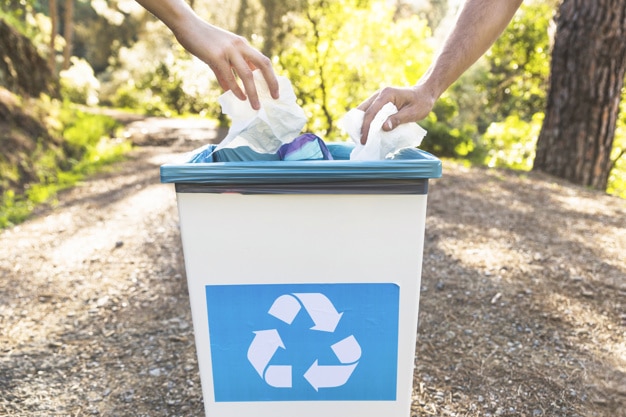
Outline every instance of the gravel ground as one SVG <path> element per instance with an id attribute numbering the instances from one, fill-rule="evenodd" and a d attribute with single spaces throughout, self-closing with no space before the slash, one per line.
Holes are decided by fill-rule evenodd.
<path id="1" fill-rule="evenodd" d="M 444 162 L 444 178 L 430 182 L 412 416 L 626 416 L 626 204 L 624 200 L 573 186 L 542 175 L 465 167 L 455 162 Z M 139 144 L 130 159 L 60 195 L 56 206 L 42 209 L 26 223 L 0 232 L 0 416 L 202 416 L 203 408 L 173 186 L 159 183 L 158 167 L 175 155 L 215 138 L 215 132 L 200 126 L 191 133 L 183 121 L 184 133 L 171 123 L 142 121 L 130 125 L 127 135 Z"/>

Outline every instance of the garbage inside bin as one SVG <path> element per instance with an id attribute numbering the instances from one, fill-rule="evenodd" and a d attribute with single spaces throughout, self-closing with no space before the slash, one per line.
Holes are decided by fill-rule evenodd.
<path id="1" fill-rule="evenodd" d="M 375 160 L 388 159 L 392 158 L 395 152 L 407 148 L 416 148 L 421 144 L 422 140 L 426 134 L 426 131 L 416 123 L 408 123 L 397 126 L 392 131 L 383 131 L 383 125 L 388 118 L 399 111 L 393 103 L 386 103 L 376 115 L 370 125 L 367 143 L 361 145 L 361 129 L 364 117 L 364 112 L 359 109 L 352 109 L 339 121 L 339 125 L 350 137 L 356 145 L 354 149 L 351 153 L 350 159 L 355 160 Z"/>
<path id="2" fill-rule="evenodd" d="M 332 156 L 323 140 L 314 134 L 308 133 L 299 136 L 292 141 L 284 144 L 274 153 L 263 153 L 255 151 L 250 146 L 241 146 L 233 148 L 206 147 L 196 152 L 193 158 L 193 162 L 232 162 L 255 161 L 280 161 L 327 160 L 332 159 Z"/>
<path id="3" fill-rule="evenodd" d="M 205 154 L 198 162 L 210 160 L 216 162 L 245 161 L 306 160 L 330 159 L 330 154 L 325 148 L 324 140 L 311 133 L 300 134 L 307 121 L 304 111 L 298 104 L 291 83 L 287 78 L 278 76 L 280 98 L 272 99 L 267 84 L 260 70 L 254 70 L 253 75 L 261 106 L 259 110 L 253 109 L 248 101 L 241 101 L 230 90 L 219 97 L 219 102 L 223 113 L 231 118 L 231 126 L 226 136 L 217 147 L 213 148 L 214 155 L 209 159 Z M 351 152 L 350 159 L 363 161 L 388 159 L 393 158 L 394 153 L 405 148 L 417 148 L 427 132 L 415 123 L 402 124 L 389 132 L 383 131 L 382 126 L 386 119 L 398 111 L 393 103 L 386 103 L 371 122 L 369 138 L 365 146 L 360 143 L 364 112 L 358 109 L 352 109 L 337 123 L 350 137 L 356 145 Z"/>
<path id="4" fill-rule="evenodd" d="M 246 146 L 255 152 L 262 154 L 275 154 L 281 145 L 290 142 L 300 134 L 307 121 L 304 111 L 298 104 L 290 82 L 286 77 L 278 76 L 280 98 L 276 99 L 271 98 L 267 84 L 260 70 L 254 70 L 253 75 L 261 107 L 257 110 L 253 109 L 249 101 L 243 101 L 236 97 L 232 91 L 228 91 L 218 98 L 223 113 L 231 118 L 231 125 L 227 135 L 218 146 L 216 150 Z"/>

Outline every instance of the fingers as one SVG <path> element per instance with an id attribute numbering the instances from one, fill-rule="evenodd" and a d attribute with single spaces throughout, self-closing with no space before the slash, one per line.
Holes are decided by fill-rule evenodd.
<path id="1" fill-rule="evenodd" d="M 246 94 L 252 108 L 256 110 L 260 110 L 260 103 L 252 71 L 247 63 L 243 59 L 241 56 L 236 57 L 238 62 L 233 62 L 233 69 L 238 76 L 242 83 Z M 245 94 L 244 99 L 245 101 Z"/>
<path id="2" fill-rule="evenodd" d="M 401 88 L 387 87 L 374 94 L 357 107 L 365 112 L 361 132 L 361 143 L 365 144 L 367 141 L 372 121 L 385 104 L 390 103 L 395 105 L 398 110 L 398 112 L 388 118 L 383 124 L 382 129 L 385 131 L 391 131 L 399 125 L 405 123 L 416 122 L 426 117 L 434 106 L 435 98 L 423 90 L 419 90 L 417 87 L 407 88 Z"/>
<path id="3" fill-rule="evenodd" d="M 249 99 L 252 107 L 258 110 L 261 106 L 253 75 L 253 70 L 259 69 L 267 83 L 271 97 L 277 99 L 279 95 L 279 84 L 271 64 L 271 60 L 249 44 L 245 38 L 210 24 L 195 16 L 185 24 L 172 29 L 180 43 L 190 52 L 208 64 L 215 74 L 221 88 L 227 91 L 232 91 L 235 96 L 242 100 Z"/>
<path id="4" fill-rule="evenodd" d="M 378 112 L 382 106 L 376 105 L 372 105 L 365 110 L 362 127 L 361 128 L 361 144 L 366 144 L 369 134 L 370 127 L 371 123 Z"/>
<path id="5" fill-rule="evenodd" d="M 260 104 L 252 71 L 256 69 L 260 71 L 267 84 L 268 89 L 272 98 L 279 99 L 279 85 L 270 60 L 259 52 L 248 46 L 249 50 L 253 56 L 246 59 L 245 63 L 240 63 L 235 69 L 241 80 L 253 108 L 257 110 L 260 108 Z"/>
<path id="6" fill-rule="evenodd" d="M 221 88 L 226 91 L 231 90 L 235 96 L 241 100 L 249 99 L 251 106 L 256 110 L 260 109 L 260 102 L 254 79 L 253 71 L 254 67 L 249 64 L 240 56 L 235 56 L 226 61 L 225 68 L 221 68 L 214 71 Z M 266 80 L 271 97 L 275 99 L 279 98 L 279 85 L 275 74 L 271 66 L 259 69 Z M 237 79 L 241 80 L 242 89 Z"/>
<path id="7" fill-rule="evenodd" d="M 398 113 L 391 116 L 386 120 L 382 127 L 384 131 L 388 131 L 392 130 L 396 127 L 401 124 L 413 122 L 417 121 L 415 113 L 415 105 L 411 104 L 407 104 L 406 106 L 399 109 Z"/>
<path id="8" fill-rule="evenodd" d="M 388 89 L 383 89 L 373 95 L 360 105 L 358 107 L 359 109 L 364 111 L 364 116 L 361 131 L 361 144 L 365 144 L 369 135 L 370 126 L 373 120 L 382 107 L 391 100 Z"/>
<path id="9" fill-rule="evenodd" d="M 235 96 L 242 100 L 249 99 L 251 107 L 256 110 L 260 110 L 260 101 L 253 74 L 253 70 L 258 69 L 260 70 L 267 84 L 271 97 L 275 99 L 279 98 L 279 84 L 270 61 L 271 60 L 249 45 L 245 39 L 238 36 L 234 36 L 226 49 L 224 54 L 217 60 L 219 67 L 214 69 L 216 76 L 221 87 L 226 91 L 231 90 Z M 242 87 L 237 79 L 241 80 Z"/>
<path id="10" fill-rule="evenodd" d="M 279 84 L 275 74 L 271 65 L 265 68 L 261 67 L 260 69 L 268 85 L 271 97 L 274 99 L 279 99 Z"/>
<path id="11" fill-rule="evenodd" d="M 214 72 L 219 83 L 221 88 L 225 91 L 232 91 L 235 96 L 241 100 L 246 100 L 246 95 L 240 87 L 232 70 L 230 66 L 225 66 L 225 68 L 215 68 Z"/>
<path id="12" fill-rule="evenodd" d="M 270 59 L 265 56 L 254 49 L 255 55 L 254 59 L 249 59 L 249 65 L 253 66 L 256 69 L 260 70 L 267 84 L 271 97 L 275 99 L 279 99 L 279 84 Z"/>
<path id="13" fill-rule="evenodd" d="M 254 58 L 255 53 L 261 55 L 248 44 L 246 40 L 237 35 L 233 40 L 229 50 L 225 58 L 229 66 L 229 71 L 232 76 L 231 84 L 234 84 L 232 90 L 235 95 L 240 99 L 245 100 L 247 96 L 253 109 L 257 110 L 260 109 L 260 103 L 252 71 L 255 68 L 253 59 L 250 64 L 246 58 L 250 56 Z M 236 80 L 235 75 L 239 77 L 245 91 L 245 95 Z"/>

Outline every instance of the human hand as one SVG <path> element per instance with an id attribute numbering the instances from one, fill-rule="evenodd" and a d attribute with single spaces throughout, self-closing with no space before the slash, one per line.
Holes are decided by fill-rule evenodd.
<path id="1" fill-rule="evenodd" d="M 196 17 L 192 22 L 188 22 L 182 27 L 173 29 L 174 34 L 183 47 L 207 64 L 214 72 L 221 87 L 226 91 L 230 90 L 241 100 L 249 99 L 252 107 L 257 110 L 260 108 L 260 102 L 253 78 L 252 71 L 256 69 L 260 70 L 268 85 L 271 96 L 276 100 L 279 96 L 279 88 L 277 79 L 269 59 L 254 48 L 242 37 L 212 25 Z M 243 85 L 244 92 L 238 82 L 236 76 L 240 79 Z"/>
<path id="2" fill-rule="evenodd" d="M 390 102 L 397 106 L 398 112 L 390 117 L 383 123 L 383 131 L 390 131 L 402 123 L 416 122 L 423 119 L 429 114 L 433 107 L 436 100 L 436 97 L 425 84 L 419 84 L 412 87 L 387 87 L 378 91 L 358 106 L 359 109 L 365 112 L 361 132 L 361 143 L 366 144 L 371 123 L 376 115 L 384 105 Z"/>

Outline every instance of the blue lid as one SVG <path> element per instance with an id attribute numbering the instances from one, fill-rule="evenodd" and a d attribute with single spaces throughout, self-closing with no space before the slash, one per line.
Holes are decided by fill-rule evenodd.
<path id="1" fill-rule="evenodd" d="M 334 160 L 285 161 L 208 162 L 191 162 L 198 154 L 198 150 L 184 162 L 161 165 L 161 183 L 214 184 L 281 184 L 317 181 L 325 182 L 362 180 L 405 180 L 438 178 L 442 175 L 441 161 L 432 155 L 419 149 L 409 148 L 399 151 L 393 159 L 377 161 L 350 161 L 349 156 L 354 145 L 346 143 L 328 143 L 328 147 Z M 199 148 L 204 152 L 213 150 L 215 145 Z"/>

